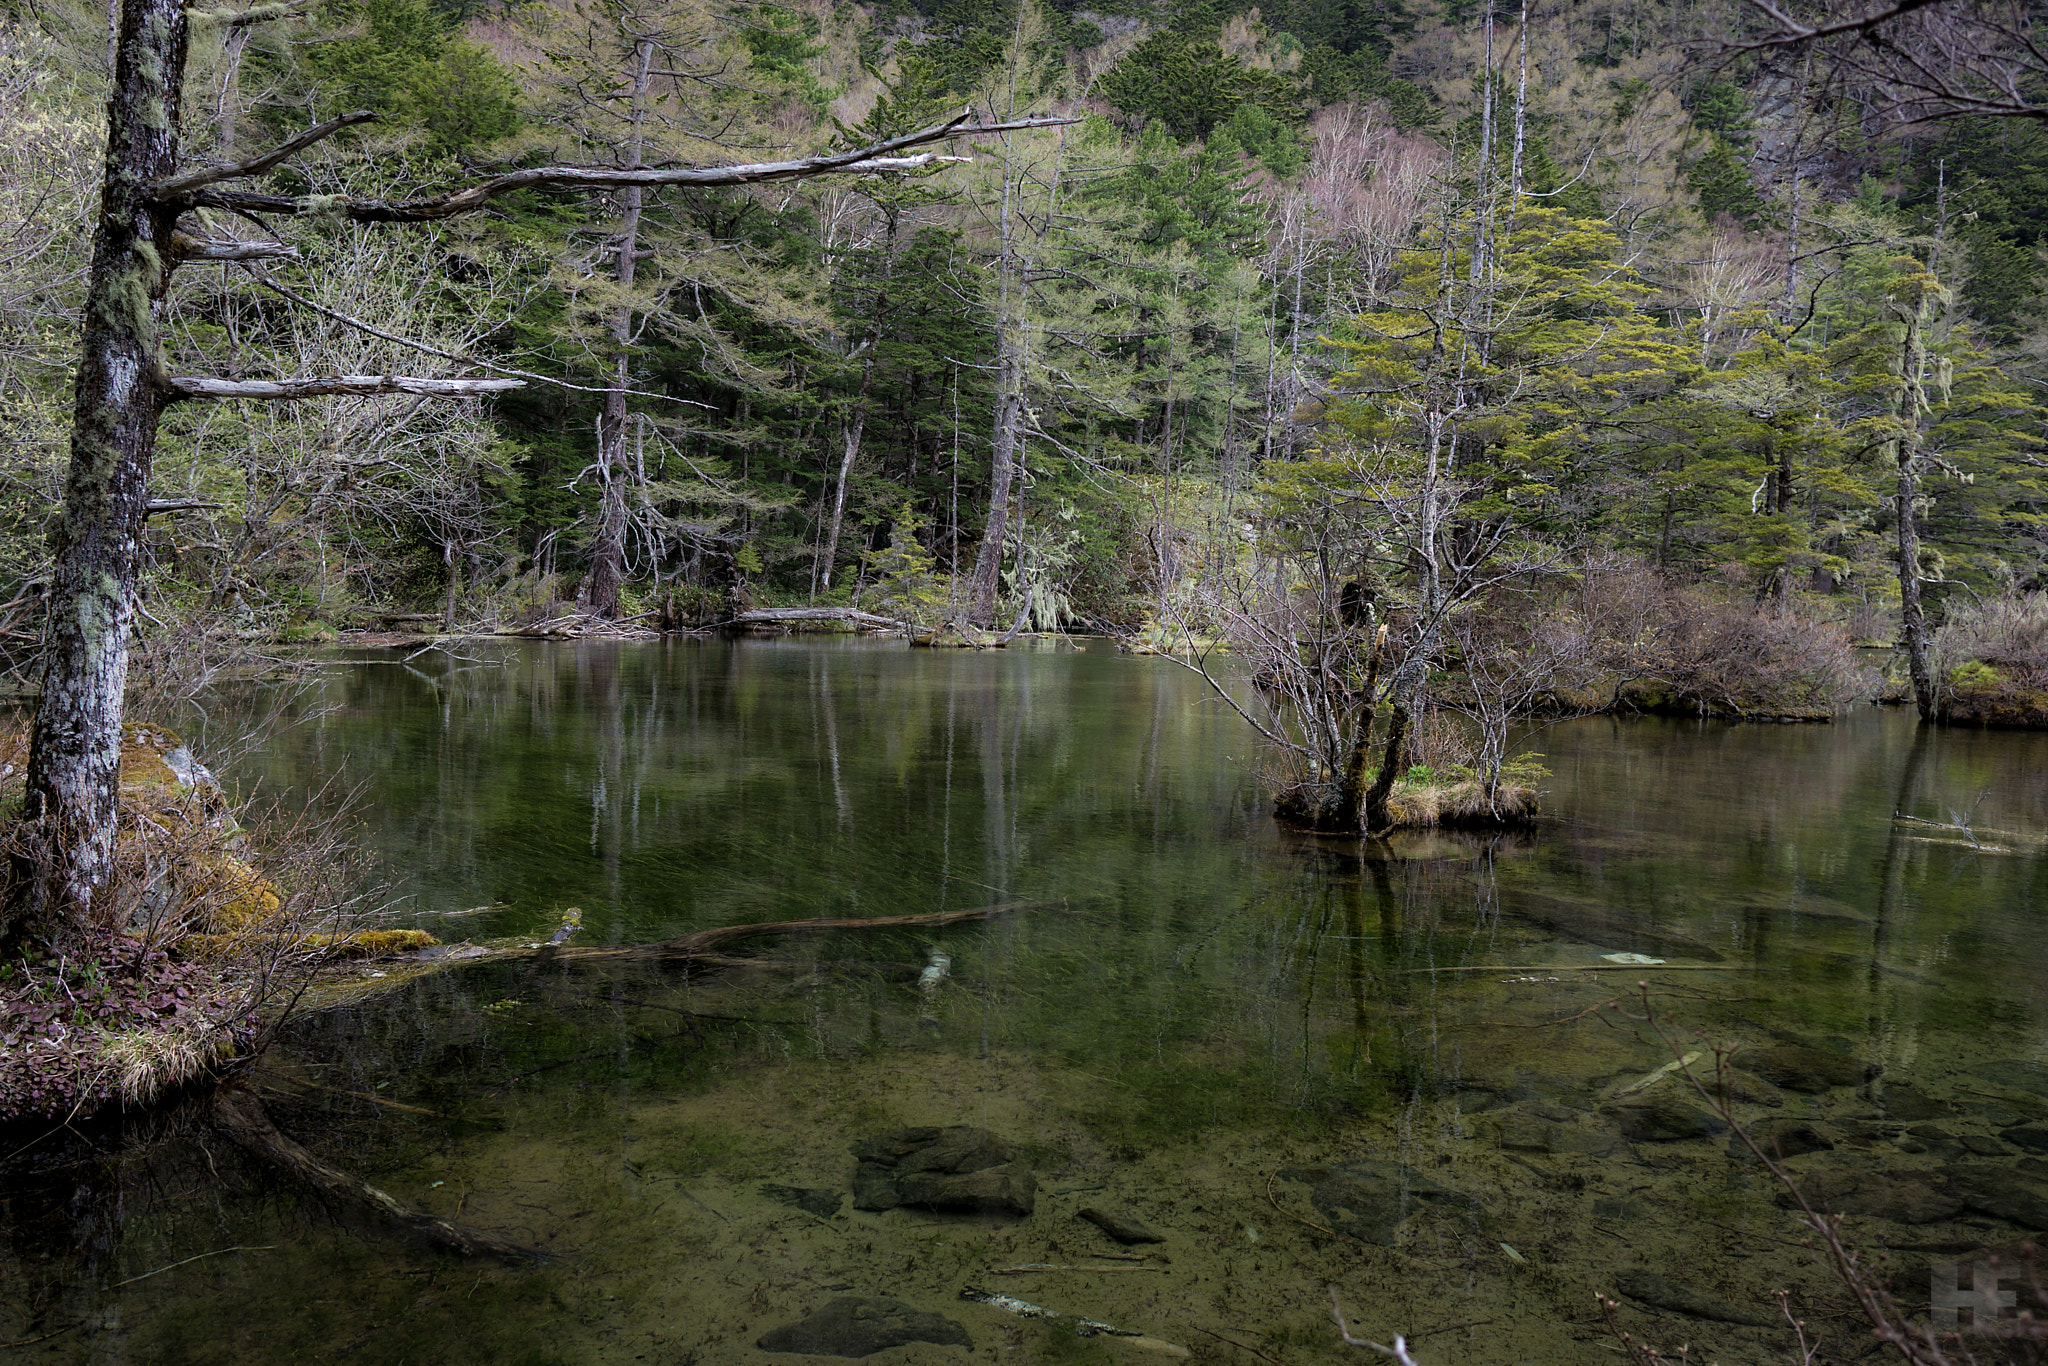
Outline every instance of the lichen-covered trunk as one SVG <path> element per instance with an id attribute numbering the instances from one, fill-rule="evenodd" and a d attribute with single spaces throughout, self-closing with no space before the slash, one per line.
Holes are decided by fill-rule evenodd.
<path id="1" fill-rule="evenodd" d="M 1938 698 L 1933 675 L 1921 591 L 1921 552 L 1917 521 L 1920 493 L 1921 439 L 1918 420 L 1924 397 L 1920 378 L 1925 365 L 1925 347 L 1922 329 L 1925 307 L 1923 302 L 1907 316 L 1899 361 L 1900 388 L 1897 413 L 1900 429 L 1896 455 L 1897 549 L 1901 604 L 1901 629 L 1917 711 L 1924 722 L 1938 719 Z"/>
<path id="2" fill-rule="evenodd" d="M 994 624 L 996 590 L 1007 532 L 1015 475 L 1018 437 L 1024 414 L 1022 346 L 1010 331 L 999 340 L 998 362 L 998 400 L 992 446 L 990 506 L 973 574 L 972 616 L 977 625 L 988 626 Z"/>
<path id="3" fill-rule="evenodd" d="M 177 170 L 179 97 L 186 52 L 186 16 L 180 0 L 123 0 L 119 13 L 103 190 L 83 320 L 68 474 L 62 514 L 52 533 L 54 565 L 45 643 L 45 673 L 33 726 L 24 807 L 29 832 L 15 859 L 13 886 L 0 915 L 6 927 L 83 918 L 110 879 L 117 826 L 117 776 L 123 703 L 150 468 L 161 410 L 169 392 L 159 368 L 158 333 L 175 215 L 152 200 L 147 187 Z"/>

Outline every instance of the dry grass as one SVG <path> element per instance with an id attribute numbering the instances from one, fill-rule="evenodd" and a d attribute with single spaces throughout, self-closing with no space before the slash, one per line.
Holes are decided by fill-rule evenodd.
<path id="1" fill-rule="evenodd" d="M 1540 792 L 1532 783 L 1504 776 L 1490 794 L 1476 777 L 1456 776 L 1447 778 L 1432 777 L 1418 781 L 1404 779 L 1397 783 L 1388 800 L 1389 823 L 1392 828 L 1417 828 L 1447 826 L 1488 827 L 1526 823 L 1536 817 L 1540 808 Z"/>

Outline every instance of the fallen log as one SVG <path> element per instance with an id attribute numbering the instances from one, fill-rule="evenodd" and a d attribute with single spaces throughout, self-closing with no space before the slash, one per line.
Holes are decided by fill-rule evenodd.
<path id="1" fill-rule="evenodd" d="M 1046 903 L 1022 901 L 966 910 L 917 915 L 762 922 L 719 927 L 655 943 L 617 947 L 575 947 L 535 941 L 493 945 L 443 945 L 375 960 L 382 967 L 374 976 L 344 978 L 337 975 L 318 979 L 297 1002 L 299 1012 L 356 1006 L 429 975 L 471 963 L 527 958 L 554 963 L 620 961 L 686 962 L 697 969 L 766 968 L 797 969 L 804 965 L 795 962 L 729 955 L 715 950 L 738 940 L 790 934 L 899 928 L 932 928 L 984 920 Z"/>
<path id="2" fill-rule="evenodd" d="M 544 1253 L 508 1241 L 487 1231 L 437 1217 L 321 1160 L 277 1128 L 260 1101 L 245 1090 L 224 1086 L 214 1093 L 208 1114 L 213 1127 L 252 1156 L 319 1195 L 365 1212 L 402 1228 L 436 1248 L 466 1258 L 488 1258 L 511 1264 L 529 1264 L 546 1260 Z"/>
<path id="3" fill-rule="evenodd" d="M 739 940 L 799 933 L 941 926 L 985 920 L 1042 903 L 1023 901 L 966 910 L 911 915 L 856 918 L 825 918 L 732 925 L 700 931 L 670 940 L 624 947 L 557 948 L 550 955 L 551 961 L 584 961 L 598 959 L 676 959 L 715 960 L 721 965 L 737 965 L 755 961 L 715 955 L 712 950 Z"/>
<path id="4" fill-rule="evenodd" d="M 779 625 L 807 622 L 837 622 L 879 630 L 909 630 L 909 624 L 899 620 L 850 608 L 806 608 L 749 609 L 736 614 L 731 620 L 731 625 Z"/>

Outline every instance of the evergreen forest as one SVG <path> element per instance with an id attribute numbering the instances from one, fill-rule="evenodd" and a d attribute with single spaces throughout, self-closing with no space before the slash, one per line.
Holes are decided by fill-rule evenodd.
<path id="1" fill-rule="evenodd" d="M 270 650 L 354 630 L 701 629 L 776 610 L 860 614 L 961 644 L 1080 629 L 1185 658 L 1237 651 L 1278 700 L 1256 716 L 1314 789 L 1371 771 L 1357 719 L 1391 702 L 1409 746 L 1499 777 L 1507 717 L 1623 705 L 1696 714 L 1821 716 L 1854 700 L 1915 700 L 1925 716 L 2041 724 L 2048 661 L 2040 405 L 2048 142 L 2023 69 L 2002 108 L 1960 77 L 1937 99 L 1850 49 L 1774 41 L 1759 12 L 1732 2 L 1288 0 L 1266 7 L 1138 1 L 1091 10 L 1017 0 L 896 0 L 857 6 L 670 0 L 325 0 L 304 10 L 195 17 L 181 113 L 186 162 L 219 167 L 291 142 L 253 176 L 264 192 L 195 209 L 157 339 L 165 370 L 217 375 L 219 401 L 167 405 L 149 479 L 136 631 L 139 681 L 186 687 Z M 111 49 L 104 12 L 63 0 L 13 0 L 0 27 L 0 398 L 4 641 L 25 684 L 36 666 L 99 194 Z M 334 205 L 432 195 L 523 167 L 677 168 L 829 155 L 930 128 L 962 113 L 1015 130 L 954 139 L 913 167 L 729 185 L 516 189 L 476 212 L 390 229 Z M 367 389 L 244 402 L 303 376 L 472 376 L 437 393 Z M 1478 723 L 1461 741 L 1429 718 L 1446 707 Z"/>

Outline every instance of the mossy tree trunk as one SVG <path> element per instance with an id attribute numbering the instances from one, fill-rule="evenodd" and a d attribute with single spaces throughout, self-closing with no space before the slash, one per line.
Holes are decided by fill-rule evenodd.
<path id="1" fill-rule="evenodd" d="M 1924 722 L 1938 719 L 1938 695 L 1933 673 L 1921 590 L 1922 572 L 1918 523 L 1923 459 L 1920 420 L 1925 401 L 1922 380 L 1927 358 L 1924 334 L 1928 300 L 1940 287 L 1917 261 L 1907 257 L 1899 263 L 1908 268 L 1892 292 L 1892 301 L 1904 326 L 1895 371 L 1899 379 L 1896 413 L 1898 432 L 1895 443 L 1898 577 L 1901 591 L 1901 639 L 1908 658 L 1909 673 L 1918 712 Z"/>
<path id="2" fill-rule="evenodd" d="M 0 915 L 9 929 L 21 922 L 84 915 L 109 878 L 114 856 L 120 728 L 149 475 L 161 410 L 171 394 L 158 360 L 158 335 L 178 212 L 151 193 L 151 185 L 177 169 L 179 100 L 187 47 L 187 14 L 180 0 L 123 0 L 119 13 L 102 191 L 76 377 L 71 457 L 62 513 L 52 532 L 54 560 L 43 685 L 32 735 L 24 808 L 30 841 L 18 852 L 13 891 Z"/>

